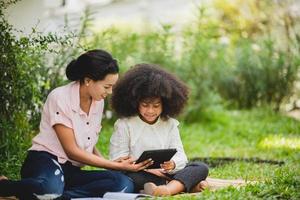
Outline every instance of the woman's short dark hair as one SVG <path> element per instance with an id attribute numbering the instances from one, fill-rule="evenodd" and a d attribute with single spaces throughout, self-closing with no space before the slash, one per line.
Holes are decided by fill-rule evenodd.
<path id="1" fill-rule="evenodd" d="M 74 81 L 79 81 L 83 82 L 86 77 L 91 79 L 95 81 L 99 80 L 103 80 L 107 74 L 115 74 L 119 72 L 119 69 L 117 61 L 107 52 L 103 50 L 97 49 L 93 50 L 91 50 L 84 53 L 74 60 L 69 63 L 66 69 L 66 75 L 69 80 Z"/>
<path id="2" fill-rule="evenodd" d="M 138 115 L 139 111 L 138 110 L 139 102 L 147 98 L 156 97 L 160 97 L 162 101 L 162 105 L 163 107 L 161 117 L 164 119 L 177 116 L 181 112 L 187 101 L 188 97 L 188 90 L 187 86 L 174 75 L 164 70 L 157 65 L 151 64 L 137 64 L 132 68 L 125 73 L 118 81 L 113 90 L 112 96 L 110 101 L 112 108 L 116 113 L 120 117 L 127 117 L 134 116 Z"/>

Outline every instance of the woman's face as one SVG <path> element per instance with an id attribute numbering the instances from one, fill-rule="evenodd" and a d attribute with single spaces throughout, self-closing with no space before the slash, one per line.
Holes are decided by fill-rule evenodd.
<path id="1" fill-rule="evenodd" d="M 158 118 L 162 112 L 162 102 L 160 97 L 155 97 L 153 98 L 146 98 L 139 102 L 139 106 L 138 108 L 141 119 L 147 123 L 151 124 L 155 123 Z"/>
<path id="2" fill-rule="evenodd" d="M 89 95 L 95 100 L 98 101 L 107 97 L 107 95 L 112 93 L 112 87 L 114 86 L 118 79 L 119 75 L 117 74 L 107 74 L 103 80 L 93 81 L 95 80 L 90 80 L 88 88 Z"/>

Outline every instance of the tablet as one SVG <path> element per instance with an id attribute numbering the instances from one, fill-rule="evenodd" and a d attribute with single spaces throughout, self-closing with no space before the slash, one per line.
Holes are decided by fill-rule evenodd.
<path id="1" fill-rule="evenodd" d="M 173 149 L 164 149 L 150 150 L 144 151 L 140 157 L 136 160 L 136 163 L 139 163 L 148 159 L 150 158 L 155 162 L 150 166 L 146 168 L 148 169 L 161 168 L 160 165 L 161 164 L 162 164 L 166 161 L 172 160 L 171 159 L 177 151 L 175 148 Z"/>

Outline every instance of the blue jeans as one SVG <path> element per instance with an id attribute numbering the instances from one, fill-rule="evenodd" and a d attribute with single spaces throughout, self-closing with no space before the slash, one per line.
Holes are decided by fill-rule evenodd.
<path id="1" fill-rule="evenodd" d="M 0 196 L 16 196 L 23 200 L 34 199 L 53 199 L 57 198 L 66 199 L 85 197 L 102 197 L 105 192 L 133 192 L 134 188 L 133 183 L 130 179 L 121 173 L 116 171 L 104 170 L 82 170 L 78 167 L 74 166 L 69 162 L 60 165 L 57 161 L 57 157 L 49 153 L 40 151 L 29 151 L 27 157 L 24 162 L 21 171 L 21 180 L 16 181 L 8 180 L 4 180 L 0 181 Z"/>

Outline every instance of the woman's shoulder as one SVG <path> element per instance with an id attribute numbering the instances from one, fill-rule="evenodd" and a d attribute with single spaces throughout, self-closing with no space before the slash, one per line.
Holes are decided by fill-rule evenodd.
<path id="1" fill-rule="evenodd" d="M 72 94 L 72 89 L 75 83 L 73 82 L 72 82 L 65 85 L 57 87 L 50 92 L 47 98 L 46 103 L 46 104 L 51 105 L 58 104 L 56 105 L 61 105 L 61 107 L 65 107 L 65 103 L 66 104 L 72 100 L 71 96 Z"/>
<path id="2" fill-rule="evenodd" d="M 70 82 L 70 83 L 60 86 L 59 86 L 55 88 L 50 92 L 48 96 L 49 96 L 53 97 L 52 96 L 58 97 L 62 96 L 63 97 L 69 94 L 70 94 L 71 88 L 77 83 L 73 82 Z"/>

